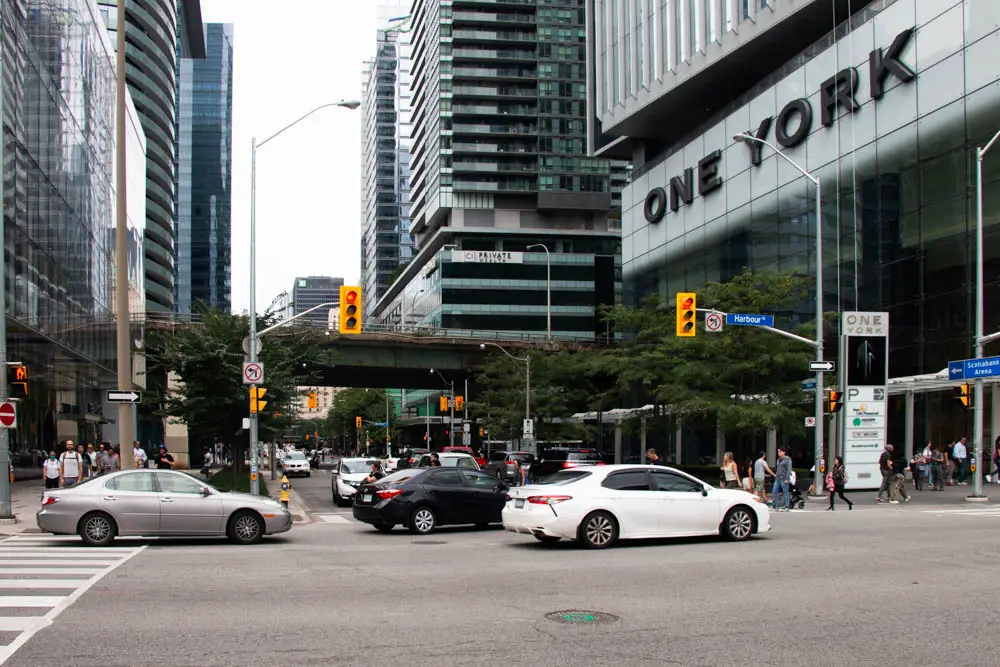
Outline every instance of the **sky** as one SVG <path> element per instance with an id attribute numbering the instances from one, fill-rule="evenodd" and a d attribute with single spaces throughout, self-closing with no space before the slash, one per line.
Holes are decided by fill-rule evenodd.
<path id="1" fill-rule="evenodd" d="M 375 52 L 377 0 L 201 0 L 203 22 L 234 23 L 233 141 L 232 160 L 232 302 L 235 313 L 249 308 L 249 238 L 251 138 L 261 141 L 321 104 L 360 98 L 363 64 Z M 295 277 L 315 275 L 342 276 L 348 284 L 357 284 L 360 271 L 360 141 L 361 111 L 332 107 L 317 112 L 257 151 L 256 222 L 257 273 L 256 308 L 261 313 L 283 291 L 291 292 Z"/>

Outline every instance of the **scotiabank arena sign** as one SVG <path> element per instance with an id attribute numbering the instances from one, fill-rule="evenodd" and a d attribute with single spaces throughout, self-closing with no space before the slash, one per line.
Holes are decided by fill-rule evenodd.
<path id="1" fill-rule="evenodd" d="M 696 183 L 699 195 L 704 196 L 720 188 L 723 182 L 719 172 L 722 150 L 715 150 L 700 160 L 696 167 L 689 167 L 680 175 L 671 177 L 667 188 L 657 187 L 651 190 L 645 199 L 644 216 L 649 223 L 659 223 L 669 211 L 675 212 L 683 205 L 693 202 Z M 746 135 L 767 141 L 773 128 L 774 138 L 781 147 L 792 148 L 806 141 L 814 123 L 814 109 L 806 98 L 798 98 L 787 103 L 775 117 L 770 116 L 762 120 L 755 130 L 747 130 Z M 879 48 L 872 51 L 869 58 L 869 95 L 874 101 L 882 100 L 887 81 L 892 75 L 904 83 L 912 81 L 916 76 L 915 71 L 898 58 L 912 37 L 915 29 L 910 28 L 897 35 L 888 49 Z M 850 67 L 839 71 L 820 85 L 820 121 L 825 128 L 833 125 L 841 108 L 853 113 L 861 107 L 858 101 L 860 78 L 856 67 Z M 753 167 L 761 165 L 763 144 L 749 139 L 745 141 Z"/>

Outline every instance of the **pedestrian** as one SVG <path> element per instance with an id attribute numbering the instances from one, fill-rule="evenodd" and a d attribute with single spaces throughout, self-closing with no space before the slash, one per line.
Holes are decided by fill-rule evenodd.
<path id="1" fill-rule="evenodd" d="M 760 451 L 759 456 L 755 462 L 753 468 L 754 488 L 758 490 L 758 494 L 763 502 L 767 503 L 767 492 L 765 482 L 765 475 L 775 476 L 775 474 L 768 465 L 766 459 L 766 452 Z"/>
<path id="2" fill-rule="evenodd" d="M 133 443 L 133 449 L 134 467 L 137 469 L 145 468 L 148 458 L 146 452 L 141 446 L 140 442 L 136 440 Z"/>
<path id="3" fill-rule="evenodd" d="M 91 475 L 90 458 L 86 453 L 85 447 L 82 444 L 77 446 L 77 452 L 79 456 L 81 464 L 81 481 L 89 479 Z"/>
<path id="4" fill-rule="evenodd" d="M 844 496 L 844 492 L 847 480 L 847 474 L 845 466 L 840 456 L 834 457 L 834 462 L 831 470 L 828 474 L 829 480 L 828 486 L 830 499 L 828 510 L 832 512 L 835 508 L 835 494 L 848 504 L 849 510 L 853 510 L 853 502 Z"/>
<path id="5" fill-rule="evenodd" d="M 99 475 L 99 470 L 97 453 L 92 443 L 87 443 L 87 455 L 90 460 L 90 469 L 93 476 Z"/>
<path id="6" fill-rule="evenodd" d="M 646 451 L 646 464 L 650 465 L 654 465 L 665 466 L 666 464 L 658 455 L 656 449 L 651 448 Z"/>
<path id="7" fill-rule="evenodd" d="M 441 467 L 440 459 L 438 453 L 435 452 L 431 454 L 430 467 Z"/>
<path id="8" fill-rule="evenodd" d="M 945 480 L 943 469 L 946 461 L 946 454 L 938 449 L 936 446 L 929 442 L 928 447 L 930 454 L 931 480 L 933 480 L 931 490 L 942 491 L 944 486 Z"/>
<path id="9" fill-rule="evenodd" d="M 967 459 L 968 455 L 967 451 L 966 438 L 962 437 L 954 444 L 952 457 L 956 464 L 957 480 L 957 485 L 967 485 L 965 479 L 967 467 Z"/>
<path id="10" fill-rule="evenodd" d="M 941 466 L 942 482 L 944 486 L 954 486 L 952 465 L 953 463 L 951 453 L 953 449 L 953 444 L 947 446 L 944 450 L 940 452 L 943 458 L 943 462 Z"/>
<path id="11" fill-rule="evenodd" d="M 72 486 L 78 482 L 82 473 L 82 460 L 74 445 L 73 441 L 67 440 L 65 444 L 66 449 L 60 457 L 60 483 L 62 487 Z"/>
<path id="12" fill-rule="evenodd" d="M 792 468 L 791 461 L 783 448 L 779 448 L 777 453 L 778 457 L 775 470 L 775 479 L 772 491 L 772 507 L 778 511 L 789 511 L 790 502 L 789 491 L 789 486 Z M 779 492 L 781 495 L 781 499 L 779 502 Z"/>
<path id="13" fill-rule="evenodd" d="M 60 477 L 60 464 L 57 458 L 55 451 L 50 451 L 48 457 L 43 463 L 43 473 L 45 480 L 45 489 L 58 489 Z"/>
<path id="14" fill-rule="evenodd" d="M 740 489 L 739 473 L 737 465 L 735 462 L 733 453 L 730 450 L 724 453 L 723 464 L 721 468 L 722 472 L 722 487 L 729 489 Z"/>
<path id="15" fill-rule="evenodd" d="M 903 502 L 908 502 L 910 498 L 906 490 L 905 479 L 905 471 L 908 465 L 905 457 L 901 456 L 894 459 L 892 464 L 893 468 L 893 490 L 891 503 L 896 504 L 899 502 L 896 498 L 901 497 Z"/>
<path id="16" fill-rule="evenodd" d="M 213 462 L 213 457 L 212 453 L 210 449 L 206 449 L 204 455 L 203 466 L 201 472 L 207 479 L 210 477 L 211 466 Z"/>
<path id="17" fill-rule="evenodd" d="M 887 444 L 878 461 L 879 469 L 882 477 L 882 481 L 876 498 L 876 502 L 887 502 L 892 500 L 892 486 L 893 482 L 892 461 L 892 454 L 894 449 L 891 444 Z M 882 497 L 884 492 L 886 496 L 885 500 Z"/>
<path id="18" fill-rule="evenodd" d="M 159 452 L 154 458 L 154 467 L 157 469 L 172 469 L 173 465 L 175 461 L 173 456 L 169 454 L 165 445 L 162 443 L 159 447 Z"/>
<path id="19" fill-rule="evenodd" d="M 370 465 L 370 473 L 365 479 L 365 483 L 371 484 L 376 482 L 385 476 L 381 469 L 381 463 L 378 461 L 372 461 Z"/>
<path id="20" fill-rule="evenodd" d="M 914 488 L 917 492 L 921 490 L 921 482 L 924 476 L 926 467 L 922 455 L 915 453 L 911 459 L 909 467 L 910 467 Z"/>
<path id="21" fill-rule="evenodd" d="M 926 471 L 926 480 L 930 490 L 934 490 L 936 484 L 933 460 L 935 452 L 935 448 L 932 442 L 928 441 L 922 452 L 922 458 L 924 459 Z"/>

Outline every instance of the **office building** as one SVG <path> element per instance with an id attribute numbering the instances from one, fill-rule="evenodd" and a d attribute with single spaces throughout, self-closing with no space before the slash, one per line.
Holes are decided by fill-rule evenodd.
<path id="1" fill-rule="evenodd" d="M 28 392 L 18 405 L 18 427 L 10 433 L 15 468 L 27 461 L 19 453 L 52 449 L 59 439 L 98 440 L 105 419 L 104 391 L 117 383 L 115 335 L 115 86 L 114 51 L 100 14 L 90 0 L 5 0 L 0 3 L 3 33 L 2 54 L 3 182 L 6 247 L 7 358 L 25 362 L 28 376 Z M 128 198 L 128 264 L 129 310 L 134 323 L 132 339 L 143 342 L 143 232 L 145 220 L 145 142 L 138 112 L 129 94 L 126 98 L 126 155 Z"/>
<path id="2" fill-rule="evenodd" d="M 734 135 L 748 132 L 773 144 L 822 182 L 823 295 L 825 310 L 889 312 L 889 377 L 941 372 L 950 361 L 973 357 L 976 202 L 975 154 L 1000 128 L 996 110 L 1000 104 L 1000 4 L 989 0 L 769 1 L 748 3 L 707 1 L 656 3 L 650 16 L 644 3 L 595 0 L 589 5 L 592 24 L 594 147 L 598 154 L 632 157 L 633 181 L 623 192 L 623 273 L 629 302 L 657 293 L 666 301 L 678 290 L 696 290 L 704 281 L 727 280 L 746 267 L 816 274 L 816 187 L 768 147 L 734 143 Z M 990 152 L 984 160 L 984 235 L 986 332 L 1000 329 L 1000 152 Z M 963 411 L 954 411 L 949 386 L 942 392 L 915 395 L 915 441 L 947 442 L 967 434 Z M 904 442 L 903 396 L 888 403 L 888 442 Z M 814 319 L 814 299 L 805 299 L 795 315 L 806 322 Z M 832 326 L 825 344 L 827 359 L 837 356 L 836 328 Z M 624 8 L 625 23 L 614 8 Z"/>
<path id="3" fill-rule="evenodd" d="M 186 31 L 187 38 L 181 40 L 190 57 L 204 57 L 205 48 L 201 22 L 200 4 L 198 0 L 184 0 L 183 25 L 177 26 L 177 0 L 129 1 L 126 6 L 126 38 L 127 86 L 135 102 L 147 140 L 146 227 L 144 249 L 144 281 L 147 310 L 151 313 L 169 313 L 173 311 L 174 293 L 174 244 L 173 213 L 175 181 L 174 167 L 175 127 L 176 46 L 178 30 Z M 117 22 L 117 0 L 96 0 L 109 32 L 112 45 L 116 44 Z"/>
<path id="4" fill-rule="evenodd" d="M 177 171 L 174 284 L 176 313 L 188 313 L 199 304 L 210 309 L 228 312 L 231 306 L 231 228 L 233 25 L 212 23 L 204 25 L 205 58 L 185 58 L 179 49 L 179 59 L 176 162 Z"/>
<path id="5" fill-rule="evenodd" d="M 542 5 L 512 1 L 487 4 L 460 0 L 444 5 L 434 0 L 416 0 L 411 13 L 412 87 L 411 231 L 419 248 L 415 258 L 380 300 L 371 315 L 384 323 L 536 333 L 547 331 L 546 248 L 552 265 L 552 328 L 554 336 L 594 336 L 599 327 L 595 308 L 615 301 L 619 247 L 620 191 L 627 179 L 627 163 L 586 156 L 586 35 L 583 0 Z"/>
<path id="6" fill-rule="evenodd" d="M 368 299 L 373 303 L 385 293 L 391 279 L 398 275 L 399 266 L 412 260 L 413 246 L 409 230 L 410 92 L 408 33 L 382 29 L 377 34 L 376 56 L 366 64 L 362 93 L 362 195 L 361 284 Z"/>
<path id="7" fill-rule="evenodd" d="M 310 309 L 323 304 L 339 304 L 339 291 L 345 280 L 339 277 L 312 276 L 295 278 L 292 293 L 292 304 L 294 315 L 299 315 Z M 329 320 L 328 308 L 320 308 L 300 318 L 302 322 L 326 328 Z"/>

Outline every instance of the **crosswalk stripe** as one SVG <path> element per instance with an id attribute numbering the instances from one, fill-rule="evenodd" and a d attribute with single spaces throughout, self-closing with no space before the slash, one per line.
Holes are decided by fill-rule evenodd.
<path id="1" fill-rule="evenodd" d="M 105 567 L 113 565 L 118 562 L 117 559 L 113 560 L 79 559 L 72 559 L 56 556 L 43 556 L 45 557 L 9 558 L 0 557 L 0 566 L 36 565 L 69 566 L 74 566 L 78 565 L 82 566 Z"/>
<path id="2" fill-rule="evenodd" d="M 42 574 L 63 575 L 86 575 L 91 576 L 97 574 L 103 570 L 104 566 L 92 567 L 12 567 L 0 571 L 0 581 L 4 581 L 4 576 L 11 575 L 22 575 L 27 574 L 38 575 Z"/>
<path id="3" fill-rule="evenodd" d="M 53 607 L 57 605 L 64 600 L 66 596 L 46 596 L 24 595 L 22 596 L 0 596 L 0 608 L 4 607 L 11 608 L 30 608 Z"/>
<path id="4" fill-rule="evenodd" d="M 81 579 L 0 579 L 0 589 L 74 589 L 90 581 L 93 578 L 85 578 Z"/>
<path id="5" fill-rule="evenodd" d="M 21 534 L 12 536 L 4 542 L 35 542 L 50 543 L 61 541 L 75 541 L 79 542 L 80 538 L 74 535 L 68 535 L 28 534 Z"/>
<path id="6" fill-rule="evenodd" d="M 0 548 L 0 558 L 21 559 L 56 558 L 72 558 L 81 562 L 85 562 L 93 560 L 107 560 L 112 557 L 116 559 L 123 557 L 128 556 L 130 552 L 120 553 L 105 553 L 103 550 L 99 551 L 92 550 L 82 553 L 66 552 L 62 549 L 54 549 L 43 551 L 7 551 Z"/>
<path id="7" fill-rule="evenodd" d="M 354 523 L 354 521 L 348 519 L 342 515 L 336 514 L 322 514 L 313 516 L 317 516 L 327 523 L 338 524 L 347 524 Z"/>
<path id="8" fill-rule="evenodd" d="M 27 630 L 33 625 L 45 617 L 35 617 L 31 616 L 23 617 L 4 617 L 0 616 L 0 631 L 10 632 Z"/>
<path id="9" fill-rule="evenodd" d="M 52 546 L 47 552 L 74 554 L 90 554 L 94 557 L 109 556 L 124 556 L 133 552 L 135 548 L 99 548 L 82 546 L 76 547 Z M 26 552 L 36 551 L 45 546 L 41 545 L 6 546 L 0 541 L 0 553 L 12 554 Z"/>

